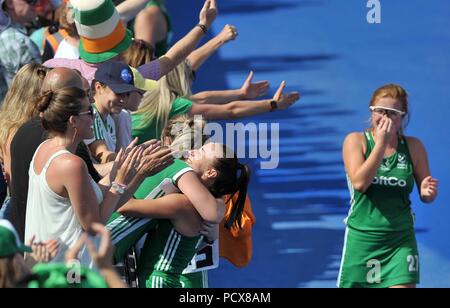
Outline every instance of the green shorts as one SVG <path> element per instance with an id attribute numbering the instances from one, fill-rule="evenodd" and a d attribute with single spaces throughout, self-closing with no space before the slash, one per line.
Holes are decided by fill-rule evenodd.
<path id="1" fill-rule="evenodd" d="M 413 229 L 400 232 L 384 232 L 360 231 L 347 226 L 339 276 L 337 286 L 343 288 L 384 288 L 397 285 L 412 284 L 418 284 L 420 280 L 419 265 L 419 258 L 415 234 Z"/>

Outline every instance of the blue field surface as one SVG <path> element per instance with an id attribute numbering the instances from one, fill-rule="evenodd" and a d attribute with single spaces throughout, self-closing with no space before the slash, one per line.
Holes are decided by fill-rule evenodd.
<path id="1" fill-rule="evenodd" d="M 253 259 L 247 267 L 239 270 L 225 260 L 221 260 L 220 268 L 209 272 L 210 287 L 335 287 L 338 273 L 344 236 L 343 220 L 349 208 L 349 198 L 341 155 L 341 146 L 344 138 L 350 131 L 361 131 L 368 126 L 368 105 L 372 92 L 381 85 L 393 82 L 403 85 L 410 94 L 411 121 L 405 133 L 420 138 L 427 148 L 432 175 L 440 180 L 439 196 L 432 205 L 421 204 L 416 189 L 412 196 L 421 261 L 421 287 L 450 287 L 450 192 L 450 148 L 449 144 L 450 118 L 450 0 L 396 0 L 382 1 L 381 24 L 369 24 L 366 19 L 368 9 L 364 0 L 219 0 L 219 15 L 209 34 L 217 34 L 225 24 L 235 25 L 239 30 L 239 39 L 226 45 L 205 64 L 198 73 L 195 90 L 239 88 L 251 69 L 255 72 L 255 79 L 271 81 L 271 96 L 283 79 L 287 81 L 287 91 L 299 90 L 303 99 L 290 109 L 244 120 L 244 123 L 279 123 L 280 139 L 280 162 L 278 168 L 271 170 L 260 170 L 260 159 L 246 160 L 254 167 L 250 193 L 257 222 L 253 230 Z M 167 1 L 172 18 L 176 40 L 195 25 L 202 0 Z"/>

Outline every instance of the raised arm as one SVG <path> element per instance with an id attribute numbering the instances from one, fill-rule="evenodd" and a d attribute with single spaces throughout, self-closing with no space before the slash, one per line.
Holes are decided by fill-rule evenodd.
<path id="1" fill-rule="evenodd" d="M 389 142 L 396 135 L 392 120 L 386 117 L 380 121 L 380 123 L 376 131 L 376 141 L 374 149 L 373 149 L 366 161 L 364 154 L 364 136 L 359 133 L 352 133 L 348 135 L 344 141 L 343 148 L 343 157 L 345 168 L 355 190 L 361 192 L 365 192 L 371 184 L 383 159 L 384 153 Z"/>
<path id="2" fill-rule="evenodd" d="M 174 68 L 180 63 L 185 60 L 188 55 L 193 51 L 198 44 L 200 40 L 204 35 L 203 29 L 199 26 L 195 26 L 187 35 L 180 40 L 163 56 L 159 58 L 160 62 L 160 77 L 164 76 Z M 202 9 L 200 13 L 199 20 L 199 24 L 209 29 L 216 17 L 217 13 L 217 9 L 216 0 L 206 0 Z"/>
<path id="3" fill-rule="evenodd" d="M 202 46 L 193 51 L 187 58 L 188 61 L 191 67 L 194 71 L 198 70 L 203 63 L 216 51 L 223 45 L 228 42 L 235 39 L 238 35 L 236 27 L 226 24 L 221 32 Z"/>

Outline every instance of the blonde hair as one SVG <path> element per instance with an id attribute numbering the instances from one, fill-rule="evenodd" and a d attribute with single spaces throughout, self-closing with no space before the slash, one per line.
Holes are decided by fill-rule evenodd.
<path id="1" fill-rule="evenodd" d="M 49 69 L 39 64 L 34 63 L 30 63 L 23 66 L 17 73 L 13 79 L 10 87 L 6 95 L 0 108 L 0 154 L 4 156 L 7 140 L 14 135 L 21 126 L 35 115 L 34 113 L 36 98 L 39 96 L 43 81 Z"/>
<path id="2" fill-rule="evenodd" d="M 145 128 L 148 122 L 155 121 L 155 130 L 163 130 L 167 125 L 172 104 L 177 98 L 184 97 L 189 98 L 192 94 L 190 84 L 192 73 L 192 71 L 186 62 L 183 62 L 159 80 L 156 89 L 151 91 L 147 91 L 144 95 L 138 110 L 134 114 L 142 116 L 141 121 L 136 128 Z"/>
<path id="3" fill-rule="evenodd" d="M 209 136 L 203 134 L 206 125 L 206 121 L 200 118 L 194 118 L 187 115 L 180 115 L 170 120 L 162 133 L 162 143 L 166 139 L 169 141 L 171 150 L 179 152 L 182 155 L 186 154 L 189 150 L 201 148 L 209 138 Z"/>

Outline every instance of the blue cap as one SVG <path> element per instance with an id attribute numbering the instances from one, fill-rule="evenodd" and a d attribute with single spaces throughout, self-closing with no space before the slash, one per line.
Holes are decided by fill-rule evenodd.
<path id="1" fill-rule="evenodd" d="M 99 66 L 95 74 L 95 80 L 96 80 L 107 85 L 114 93 L 119 94 L 136 91 L 141 93 L 142 91 L 134 86 L 133 73 L 130 67 L 122 62 L 116 61 L 106 61 Z"/>

